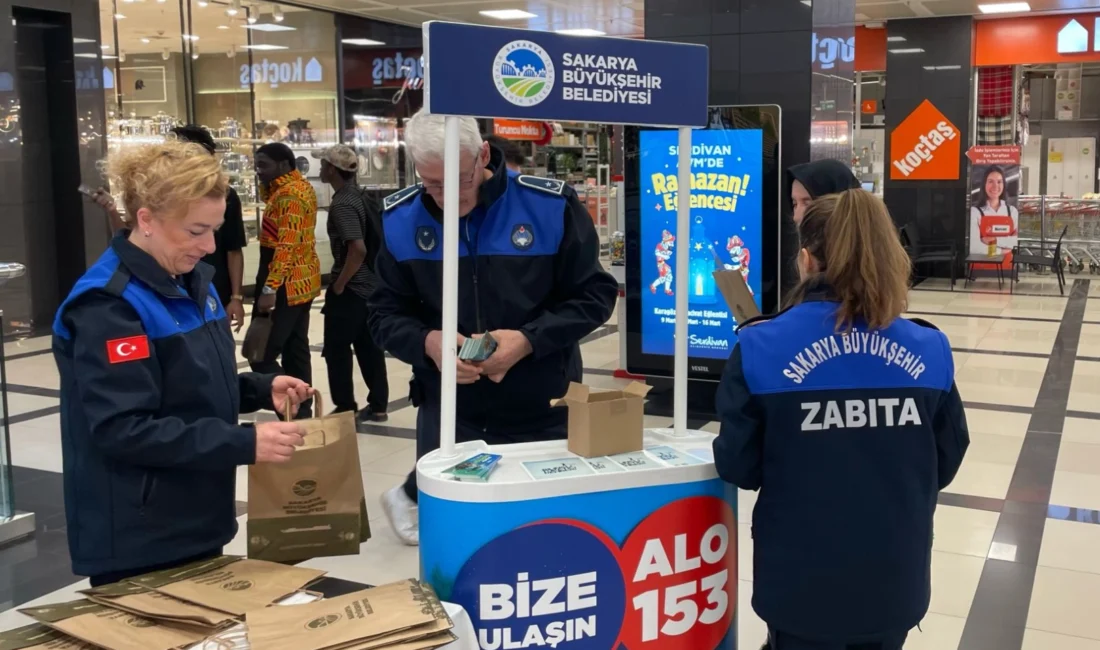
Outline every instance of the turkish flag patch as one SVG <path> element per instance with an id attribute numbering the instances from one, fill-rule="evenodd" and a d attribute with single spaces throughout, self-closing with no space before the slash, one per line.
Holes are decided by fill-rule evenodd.
<path id="1" fill-rule="evenodd" d="M 148 337 L 143 335 L 107 341 L 107 356 L 110 364 L 115 364 L 146 359 L 150 358 L 150 351 Z"/>

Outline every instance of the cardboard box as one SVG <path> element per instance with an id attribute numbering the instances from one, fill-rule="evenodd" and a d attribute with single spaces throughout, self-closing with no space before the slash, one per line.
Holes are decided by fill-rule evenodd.
<path id="1" fill-rule="evenodd" d="M 568 451 L 583 457 L 599 457 L 642 450 L 643 444 L 644 401 L 651 387 L 635 381 L 622 390 L 594 392 L 585 384 L 571 383 L 566 395 L 554 403 L 566 405 L 569 409 L 568 424 Z"/>
<path id="2" fill-rule="evenodd" d="M 750 319 L 762 315 L 740 271 L 734 270 L 719 270 L 712 273 L 718 287 L 731 311 L 736 323 L 740 325 Z"/>

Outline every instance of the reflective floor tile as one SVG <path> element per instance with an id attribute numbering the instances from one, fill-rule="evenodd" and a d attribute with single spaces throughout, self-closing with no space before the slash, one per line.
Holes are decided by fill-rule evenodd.
<path id="1" fill-rule="evenodd" d="M 1100 601 L 1100 574 L 1087 573 L 1041 566 L 1037 568 L 1027 623 L 1028 628 L 1065 635 L 1100 640 L 1100 619 L 1097 615 L 1097 605 Z"/>

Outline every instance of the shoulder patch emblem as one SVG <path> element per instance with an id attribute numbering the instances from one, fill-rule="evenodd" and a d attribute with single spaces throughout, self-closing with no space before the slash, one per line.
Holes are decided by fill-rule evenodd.
<path id="1" fill-rule="evenodd" d="M 212 314 L 216 314 L 218 310 L 217 309 L 218 303 L 213 296 L 207 296 L 207 305 L 209 309 Z"/>
<path id="2" fill-rule="evenodd" d="M 511 241 L 514 247 L 519 250 L 527 250 L 534 244 L 534 233 L 530 224 L 522 223 L 514 226 L 511 235 Z"/>
<path id="3" fill-rule="evenodd" d="M 389 210 L 411 198 L 419 194 L 422 186 L 418 184 L 406 188 L 388 196 L 383 199 L 383 210 Z"/>
<path id="4" fill-rule="evenodd" d="M 552 194 L 559 195 L 563 193 L 565 186 L 565 182 L 561 180 L 543 178 L 527 175 L 521 175 L 517 177 L 517 181 L 520 185 Z"/>
<path id="5" fill-rule="evenodd" d="M 436 247 L 438 242 L 437 234 L 435 229 L 429 226 L 422 226 L 417 228 L 415 235 L 415 242 L 419 250 L 426 253 L 433 251 Z"/>

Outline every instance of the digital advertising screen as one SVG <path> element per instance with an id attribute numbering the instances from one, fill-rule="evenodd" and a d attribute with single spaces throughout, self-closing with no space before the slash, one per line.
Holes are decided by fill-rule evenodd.
<path id="1" fill-rule="evenodd" d="M 778 108 L 773 122 L 759 109 L 712 109 L 711 127 L 692 132 L 690 214 L 689 233 L 677 233 L 679 137 L 677 130 L 639 128 L 628 135 L 626 144 L 635 155 L 627 155 L 627 224 L 628 368 L 641 374 L 670 374 L 675 344 L 677 258 L 688 255 L 689 355 L 693 377 L 716 378 L 737 341 L 736 320 L 712 277 L 715 270 L 739 270 L 762 313 L 775 310 L 778 246 Z"/>
<path id="2" fill-rule="evenodd" d="M 678 133 L 670 130 L 642 130 L 639 135 L 641 237 L 643 254 L 646 246 L 652 249 L 648 288 L 642 292 L 642 349 L 645 354 L 673 355 L 674 351 L 675 303 L 675 272 L 678 255 L 689 256 L 689 356 L 726 359 L 736 339 L 736 323 L 712 277 L 715 270 L 739 270 L 755 297 L 760 295 L 760 277 L 753 274 L 752 253 L 761 254 L 762 134 L 761 130 L 699 130 L 692 135 L 691 237 L 683 239 L 676 235 L 678 196 L 677 176 L 678 156 Z"/>

